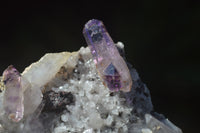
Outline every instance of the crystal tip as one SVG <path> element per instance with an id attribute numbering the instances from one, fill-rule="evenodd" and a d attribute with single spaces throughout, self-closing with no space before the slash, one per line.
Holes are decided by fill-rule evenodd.
<path id="1" fill-rule="evenodd" d="M 5 85 L 7 81 L 12 81 L 12 79 L 15 79 L 20 76 L 20 74 L 17 70 L 13 65 L 12 65 L 8 66 L 8 67 L 5 71 L 4 69 L 3 76 L 3 81 Z"/>

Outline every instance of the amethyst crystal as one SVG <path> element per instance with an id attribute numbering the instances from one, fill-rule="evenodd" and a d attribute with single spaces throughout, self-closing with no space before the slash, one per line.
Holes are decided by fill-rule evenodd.
<path id="1" fill-rule="evenodd" d="M 23 117 L 24 113 L 24 106 L 23 102 L 24 100 L 23 91 L 21 83 L 21 78 L 20 74 L 13 66 L 9 66 L 3 73 L 3 81 L 5 85 L 5 92 L 3 101 L 5 113 L 8 117 L 10 119 L 15 122 L 16 122 L 20 121 Z"/>
<path id="2" fill-rule="evenodd" d="M 98 72 L 104 83 L 111 91 L 117 91 L 121 90 L 125 92 L 129 92 L 131 88 L 132 84 L 132 82 L 129 70 L 124 60 L 123 59 L 120 55 L 113 41 L 106 30 L 102 22 L 98 20 L 94 19 L 92 19 L 86 23 L 84 28 L 83 31 L 84 36 L 93 56 Z"/>

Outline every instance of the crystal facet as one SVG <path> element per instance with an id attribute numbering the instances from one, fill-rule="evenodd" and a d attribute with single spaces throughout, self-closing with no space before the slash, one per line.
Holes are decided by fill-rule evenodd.
<path id="1" fill-rule="evenodd" d="M 3 101 L 5 113 L 8 117 L 10 119 L 15 122 L 16 122 L 20 121 L 23 117 L 24 113 L 24 107 L 23 100 L 24 102 L 23 90 L 21 82 L 21 78 L 20 74 L 13 66 L 9 66 L 3 73 L 3 81 L 5 85 L 5 92 Z"/>
<path id="2" fill-rule="evenodd" d="M 112 91 L 116 90 L 116 91 L 120 90 L 121 86 L 121 78 L 118 72 L 113 64 L 112 63 L 105 69 L 104 74 L 104 80 L 106 83 L 108 87 Z"/>
<path id="3" fill-rule="evenodd" d="M 121 56 L 120 55 L 113 41 L 108 33 L 105 28 L 102 22 L 98 20 L 94 19 L 92 19 L 86 23 L 84 28 L 83 31 L 84 36 L 93 56 L 94 60 L 95 63 L 100 76 L 103 80 L 104 84 L 112 91 L 117 91 L 121 90 L 125 92 L 129 92 L 131 88 L 132 84 L 132 82 L 129 70 L 125 62 Z"/>

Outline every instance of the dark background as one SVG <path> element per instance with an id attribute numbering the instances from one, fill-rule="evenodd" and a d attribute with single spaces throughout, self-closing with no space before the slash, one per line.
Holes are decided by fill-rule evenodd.
<path id="1" fill-rule="evenodd" d="M 67 51 L 76 51 L 82 46 L 87 46 L 82 34 L 83 25 L 89 20 L 93 18 L 99 19 L 103 21 L 114 41 L 122 41 L 125 45 L 126 55 L 129 62 L 131 62 L 138 71 L 142 79 L 147 85 L 151 92 L 154 107 L 157 112 L 162 113 L 183 130 L 184 133 L 194 133 L 198 131 L 200 109 L 198 109 L 199 104 L 200 80 L 199 44 L 200 18 L 200 5 L 198 1 L 186 1 L 182 0 L 178 1 L 154 0 L 133 0 L 130 2 L 123 0 L 121 2 L 98 0 L 92 2 L 85 0 L 79 2 L 74 0 L 63 3 L 43 1 L 37 2 L 12 2 L 0 4 L 0 74 L 8 65 L 12 64 L 21 72 L 29 65 L 42 57 L 45 53 Z"/>

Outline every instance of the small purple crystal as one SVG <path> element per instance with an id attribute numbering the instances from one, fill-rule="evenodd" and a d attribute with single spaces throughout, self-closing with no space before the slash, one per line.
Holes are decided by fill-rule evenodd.
<path id="1" fill-rule="evenodd" d="M 106 30 L 102 22 L 98 20 L 94 19 L 92 19 L 86 23 L 84 28 L 83 31 L 84 36 L 93 56 L 94 60 L 95 63 L 100 76 L 103 80 L 104 84 L 112 91 L 117 91 L 121 90 L 125 92 L 129 92 L 130 90 L 132 85 L 132 81 L 129 70 L 124 60 L 123 59 L 120 55 L 113 41 Z"/>
<path id="2" fill-rule="evenodd" d="M 23 117 L 24 113 L 24 108 L 23 99 L 24 101 L 23 91 L 21 83 L 21 78 L 20 74 L 13 66 L 9 66 L 3 73 L 3 81 L 5 85 L 5 91 L 3 101 L 5 113 L 8 117 L 10 119 L 15 122 L 16 122 L 20 121 Z"/>

